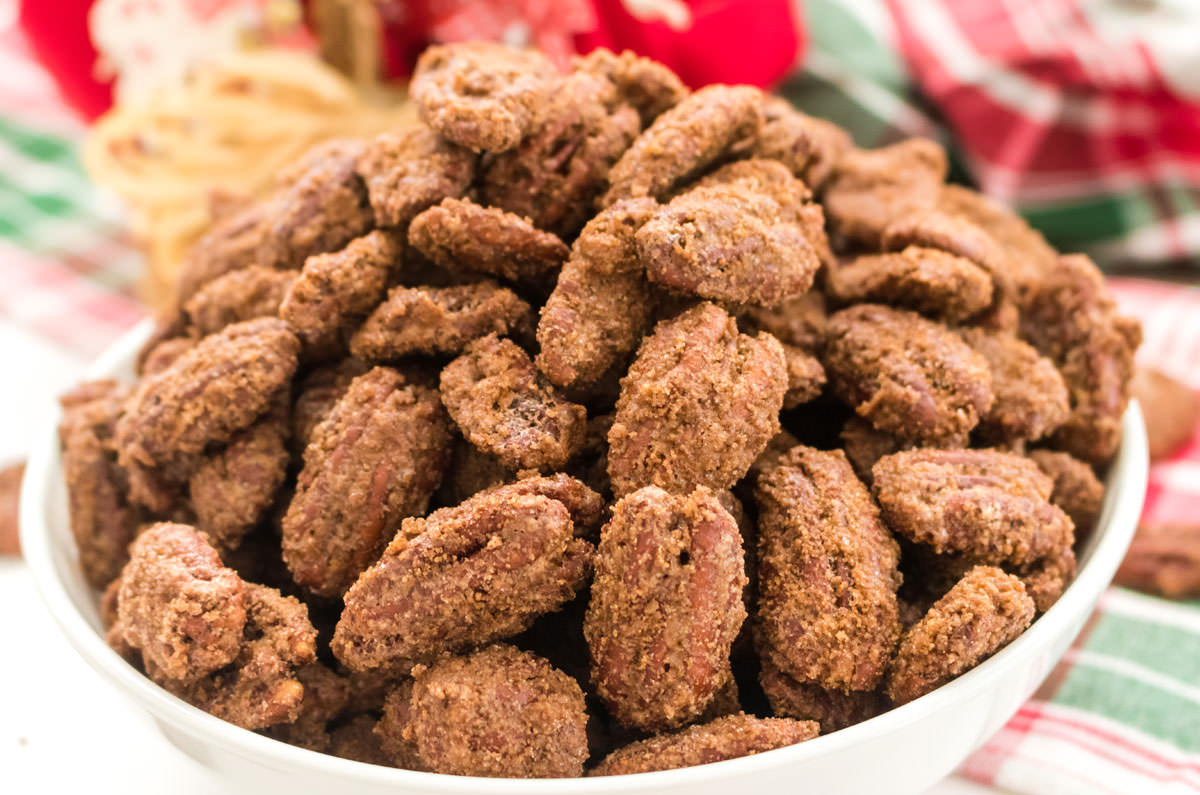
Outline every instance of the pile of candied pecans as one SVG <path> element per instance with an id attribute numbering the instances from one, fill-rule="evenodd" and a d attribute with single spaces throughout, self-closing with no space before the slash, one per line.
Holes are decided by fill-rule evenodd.
<path id="1" fill-rule="evenodd" d="M 1095 473 L 1117 449 L 1139 327 L 1117 314 L 1098 271 L 1084 256 L 1059 256 L 1017 216 L 946 180 L 946 156 L 936 144 L 918 139 L 871 151 L 855 149 L 844 132 L 749 87 L 714 85 L 691 93 L 661 64 L 601 50 L 578 59 L 564 76 L 538 53 L 473 43 L 429 49 L 411 85 L 424 124 L 367 140 L 330 140 L 284 172 L 271 198 L 228 210 L 189 255 L 174 310 L 143 350 L 136 386 L 94 381 L 65 396 L 61 435 L 73 530 L 86 579 L 99 590 L 110 644 L 169 692 L 223 719 L 296 745 L 373 763 L 450 774 L 528 777 L 620 774 L 698 764 L 769 750 L 851 725 L 938 688 L 1011 641 L 1056 600 L 1075 573 L 1074 543 L 1095 524 L 1103 490 Z"/>

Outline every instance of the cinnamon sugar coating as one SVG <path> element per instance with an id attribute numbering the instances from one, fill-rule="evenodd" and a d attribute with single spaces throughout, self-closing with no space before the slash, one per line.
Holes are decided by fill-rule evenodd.
<path id="1" fill-rule="evenodd" d="M 897 569 L 899 550 L 865 487 L 857 480 L 844 454 L 797 446 L 783 456 L 778 465 L 760 477 L 755 492 L 759 510 L 759 575 L 757 617 L 763 653 L 782 671 L 798 681 L 844 691 L 874 689 L 880 681 L 899 634 L 896 594 L 902 580 Z"/>
<path id="2" fill-rule="evenodd" d="M 504 486 L 476 496 L 455 507 L 441 509 L 424 518 L 407 519 L 378 562 L 361 575 L 345 596 L 345 607 L 333 638 L 333 651 L 343 663 L 355 671 L 390 670 L 405 673 L 418 663 L 429 662 L 445 652 L 457 652 L 513 635 L 528 627 L 537 616 L 554 610 L 573 598 L 590 573 L 592 545 L 575 537 L 571 513 L 561 501 Z"/>
<path id="3" fill-rule="evenodd" d="M 918 449 L 885 456 L 874 465 L 874 493 L 890 529 L 916 542 L 929 545 L 934 551 L 958 553 L 975 562 L 1029 564 L 1044 557 L 1073 536 L 1072 522 L 1061 509 L 1049 502 L 1054 483 L 1028 458 L 991 449 L 967 450 Z"/>
<path id="4" fill-rule="evenodd" d="M 568 247 L 555 235 L 538 229 L 527 219 L 494 207 L 483 207 L 465 199 L 447 199 L 418 215 L 409 226 L 408 238 L 411 245 L 439 266 L 452 272 L 471 271 L 497 276 L 512 282 L 534 280 L 559 267 L 567 257 Z"/>
<path id="5" fill-rule="evenodd" d="M 876 428 L 905 440 L 931 442 L 962 435 L 974 428 L 994 403 L 988 363 L 951 330 L 908 311 L 863 303 L 836 313 L 829 318 L 823 361 L 833 391 Z"/>
<path id="6" fill-rule="evenodd" d="M 736 522 L 712 492 L 702 486 L 686 496 L 673 496 L 651 485 L 625 496 L 613 507 L 613 517 L 603 529 L 596 556 L 595 573 L 584 631 L 591 654 L 591 677 L 598 694 L 621 724 L 647 731 L 676 728 L 698 718 L 731 678 L 729 651 L 746 615 L 741 596 L 746 580 L 741 540 Z"/>
<path id="7" fill-rule="evenodd" d="M 191 526 L 163 523 L 149 528 L 132 544 L 130 561 L 123 571 L 118 598 L 118 620 L 127 643 L 140 650 L 143 660 L 171 680 L 194 681 L 231 663 L 238 654 L 247 617 L 247 600 L 244 584 L 234 571 L 225 567 L 213 546 Z"/>
<path id="8" fill-rule="evenodd" d="M 441 138 L 426 127 L 413 126 L 398 131 L 381 134 L 369 142 L 358 162 L 357 168 L 366 186 L 375 222 L 378 226 L 404 229 L 417 214 L 447 198 L 463 196 L 474 177 L 477 157 L 469 151 Z"/>
<path id="9" fill-rule="evenodd" d="M 695 725 L 674 733 L 658 735 L 623 747 L 605 757 L 588 775 L 593 776 L 621 775 L 679 768 L 705 764 L 742 757 L 796 744 L 816 737 L 819 729 L 815 722 L 776 718 L 759 718 L 743 713 L 715 719 L 708 723 Z"/>
<path id="10" fill-rule="evenodd" d="M 139 523 L 138 511 L 128 502 L 125 478 L 118 465 L 113 431 L 130 393 L 129 388 L 111 379 L 83 384 L 62 397 L 63 415 L 59 428 L 63 473 L 67 488 L 70 528 L 77 547 L 80 565 L 89 584 L 96 588 L 102 588 L 115 580 L 128 559 L 128 546 L 135 536 Z"/>
<path id="11" fill-rule="evenodd" d="M 749 86 L 712 85 L 696 91 L 659 116 L 612 167 L 609 179 L 610 187 L 601 202 L 605 207 L 623 199 L 647 196 L 661 200 L 680 184 L 697 175 L 729 152 L 730 148 L 756 135 L 762 120 L 761 91 Z"/>
<path id="12" fill-rule="evenodd" d="M 929 692 L 973 667 L 1016 638 L 1031 622 L 1035 609 L 1020 580 L 994 567 L 978 566 L 972 569 L 915 624 L 904 632 L 888 674 L 886 689 L 889 697 L 895 704 L 903 704 Z"/>
<path id="13" fill-rule="evenodd" d="M 672 493 L 687 493 L 700 484 L 715 490 L 726 490 L 742 477 L 779 428 L 778 416 L 787 388 L 786 364 L 780 343 L 766 333 L 753 338 L 738 333 L 735 322 L 718 306 L 705 302 L 659 324 L 645 341 L 623 381 L 615 419 L 608 437 L 610 446 L 608 468 L 616 494 L 623 495 L 646 485 L 657 485 Z"/>
<path id="14" fill-rule="evenodd" d="M 411 684 L 392 691 L 385 702 L 383 718 L 375 730 L 385 750 L 393 750 L 392 761 L 403 767 L 455 775 L 519 778 L 560 778 L 581 776 L 587 753 L 585 697 L 577 682 L 540 657 L 499 643 L 461 657 L 444 658 L 416 675 Z"/>
<path id="15" fill-rule="evenodd" d="M 451 416 L 469 441 L 513 469 L 557 470 L 582 447 L 586 425 L 586 409 L 561 397 L 534 367 L 527 354 L 513 342 L 490 335 L 471 344 L 463 355 L 449 364 L 442 372 L 440 388 L 443 402 Z"/>
<path id="16" fill-rule="evenodd" d="M 632 353 L 650 324 L 655 302 L 636 248 L 636 234 L 659 207 L 652 199 L 637 199 L 619 202 L 600 212 L 586 225 L 573 245 L 570 256 L 560 272 L 554 289 L 542 309 L 536 336 L 540 349 L 535 363 L 551 382 L 561 387 L 584 387 L 595 383 Z"/>
<path id="17" fill-rule="evenodd" d="M 378 367 L 357 378 L 311 435 L 294 496 L 283 520 L 283 558 L 297 584 L 324 596 L 338 596 L 351 586 L 360 573 L 375 560 L 406 518 L 423 514 L 441 478 L 449 453 L 449 423 L 435 393 L 431 389 L 406 383 L 404 377 L 390 368 Z"/>
<path id="18" fill-rule="evenodd" d="M 422 121 L 447 140 L 476 151 L 501 152 L 515 147 L 530 129 L 553 87 L 556 74 L 554 67 L 541 53 L 488 42 L 468 42 L 428 47 L 418 59 L 410 87 L 411 95 Z"/>
<path id="19" fill-rule="evenodd" d="M 461 354 L 472 341 L 490 335 L 527 335 L 533 324 L 533 314 L 530 305 L 510 290 L 489 280 L 472 284 L 446 287 L 395 287 L 389 293 L 386 300 L 377 307 L 350 339 L 350 351 L 355 357 L 372 362 L 390 361 L 414 354 Z"/>

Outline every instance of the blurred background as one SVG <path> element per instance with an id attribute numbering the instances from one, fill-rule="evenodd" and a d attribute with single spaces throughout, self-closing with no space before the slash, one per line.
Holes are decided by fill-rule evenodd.
<path id="1" fill-rule="evenodd" d="M 1060 250 L 1088 252 L 1107 273 L 1123 310 L 1142 319 L 1146 334 L 1138 396 L 1158 440 L 1137 566 L 1124 572 L 1123 583 L 1176 601 L 1167 602 L 1115 588 L 1045 689 L 960 771 L 957 787 L 1024 792 L 1200 792 L 1200 611 L 1193 600 L 1200 595 L 1200 400 L 1200 259 L 1200 3 L 1190 0 L 223 0 L 0 0 L 0 410 L 0 553 L 14 554 L 19 464 L 54 411 L 55 399 L 112 340 L 171 300 L 173 278 L 184 253 L 220 210 L 263 194 L 277 170 L 320 139 L 368 135 L 409 122 L 405 83 L 418 54 L 430 42 L 485 39 L 538 47 L 560 62 L 599 46 L 636 51 L 668 64 L 693 88 L 712 82 L 745 82 L 775 90 L 809 113 L 847 127 L 859 146 L 874 147 L 916 134 L 938 139 L 951 153 L 954 178 L 1016 208 Z M 100 781 L 136 757 L 92 740 L 97 728 L 113 725 L 165 753 L 162 738 L 114 716 L 114 708 L 37 612 L 8 617 L 7 636 L 60 655 L 49 661 L 33 655 L 0 678 L 0 767 L 37 771 L 38 781 Z M 0 601 L 24 605 L 34 598 L 18 563 L 0 563 Z M 135 780 L 160 783 L 186 762 L 168 754 Z M 48 712 L 43 691 L 24 682 L 72 680 Z M 66 750 L 86 748 L 85 765 L 53 766 Z M 60 725 L 67 708 L 82 722 Z"/>

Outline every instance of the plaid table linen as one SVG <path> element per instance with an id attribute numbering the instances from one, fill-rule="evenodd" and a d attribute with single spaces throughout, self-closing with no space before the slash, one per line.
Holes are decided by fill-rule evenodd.
<path id="1" fill-rule="evenodd" d="M 1085 630 L 1036 696 L 958 772 L 973 781 L 1021 793 L 1107 792 L 1122 793 L 1165 792 L 1200 793 L 1200 604 L 1171 603 L 1115 588 L 1108 591 Z M 142 317 L 133 295 L 140 261 L 123 232 L 119 209 L 85 180 L 75 151 L 83 129 L 68 113 L 18 35 L 0 33 L 0 319 L 76 353 L 94 355 Z M 808 13 L 823 15 L 812 27 L 811 70 L 788 85 L 787 93 L 806 98 L 805 109 L 854 126 L 862 144 L 872 144 L 910 133 L 936 134 L 938 127 L 907 81 L 905 61 L 893 50 L 876 44 L 905 36 L 884 19 L 829 0 L 808 0 Z M 1142 319 L 1147 336 L 1139 360 L 1156 365 L 1200 389 L 1200 290 L 1125 278 L 1112 283 L 1124 310 Z M 1200 436 L 1175 459 L 1153 467 L 1146 516 L 1155 521 L 1200 521 Z M 869 52 L 861 78 L 846 76 L 837 59 Z M 848 43 L 840 52 L 829 43 L 836 34 Z M 1015 198 L 1031 196 L 1017 184 Z"/>

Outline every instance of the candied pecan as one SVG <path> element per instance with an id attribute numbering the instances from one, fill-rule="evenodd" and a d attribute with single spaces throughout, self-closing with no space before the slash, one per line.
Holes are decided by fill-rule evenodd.
<path id="1" fill-rule="evenodd" d="M 18 503 L 21 484 L 25 468 L 24 464 L 15 464 L 0 470 L 0 556 L 20 556 L 20 546 L 18 534 Z"/>
<path id="2" fill-rule="evenodd" d="M 446 658 L 417 674 L 411 685 L 398 688 L 389 695 L 376 731 L 384 748 L 399 751 L 391 760 L 402 766 L 444 774 L 517 778 L 559 778 L 580 776 L 588 754 L 584 695 L 577 682 L 540 657 L 500 643 L 461 657 Z"/>
<path id="3" fill-rule="evenodd" d="M 876 429 L 868 422 L 857 416 L 852 416 L 847 419 L 840 432 L 839 437 L 844 452 L 860 480 L 870 487 L 873 481 L 872 467 L 880 458 L 903 449 L 909 449 L 893 436 Z"/>
<path id="4" fill-rule="evenodd" d="M 289 459 L 287 440 L 289 429 L 287 401 L 278 398 L 275 405 L 254 424 L 234 435 L 223 448 L 206 456 L 190 476 L 188 490 L 198 529 L 206 534 L 214 545 L 222 549 L 233 549 L 239 545 L 244 535 L 254 527 L 271 506 L 285 478 Z"/>
<path id="5" fill-rule="evenodd" d="M 269 207 L 254 261 L 260 265 L 277 268 L 298 269 L 309 256 L 339 249 L 372 227 L 372 215 L 363 181 L 355 171 L 362 148 L 360 144 L 344 149 L 328 149 L 323 151 L 324 156 L 312 160 L 307 171 L 281 192 Z"/>
<path id="6" fill-rule="evenodd" d="M 139 370 L 139 375 L 143 377 L 154 375 L 168 368 L 181 356 L 187 351 L 194 347 L 198 340 L 191 337 L 174 337 L 160 342 L 153 348 L 148 350 Z"/>
<path id="7" fill-rule="evenodd" d="M 1029 451 L 1028 455 L 1053 482 L 1053 488 L 1049 500 L 1064 511 L 1072 521 L 1077 537 L 1083 538 L 1092 531 L 1099 517 L 1105 490 L 1103 484 L 1089 465 L 1066 453 L 1042 449 Z"/>
<path id="8" fill-rule="evenodd" d="M 409 243 L 436 264 L 450 271 L 472 271 L 485 273 L 516 282 L 536 279 L 561 265 L 569 252 L 568 247 L 554 234 L 537 229 L 525 218 L 494 207 L 482 207 L 466 199 L 447 199 L 416 216 L 409 227 L 408 236 Z"/>
<path id="9" fill-rule="evenodd" d="M 149 336 L 139 349 L 135 361 L 135 372 L 139 377 L 144 375 L 144 366 L 151 353 L 161 344 L 186 335 L 186 318 L 182 311 L 176 306 L 171 306 L 159 312 L 154 318 L 152 329 Z"/>
<path id="10" fill-rule="evenodd" d="M 354 379 L 364 374 L 370 369 L 368 365 L 356 358 L 346 358 L 335 364 L 314 369 L 299 381 L 290 416 L 290 437 L 292 452 L 297 456 L 301 455 L 309 442 L 312 432 L 344 394 Z"/>
<path id="11" fill-rule="evenodd" d="M 829 272 L 826 279 L 826 289 L 831 299 L 843 304 L 880 301 L 914 310 L 931 317 L 951 323 L 960 323 L 988 308 L 992 304 L 993 288 L 991 276 L 971 261 L 959 256 L 936 249 L 909 246 L 900 252 L 861 256 Z"/>
<path id="12" fill-rule="evenodd" d="M 457 197 L 464 194 L 474 178 L 477 157 L 469 151 L 443 139 L 426 127 L 416 125 L 398 131 L 380 134 L 369 143 L 359 160 L 357 168 L 366 185 L 376 224 L 382 227 L 406 227 L 418 213 L 448 197 Z"/>
<path id="13" fill-rule="evenodd" d="M 123 628 L 125 641 L 141 651 L 144 660 L 168 678 L 182 681 L 195 680 L 231 663 L 239 653 L 247 612 L 247 598 L 244 584 L 234 571 L 224 566 L 212 545 L 192 527 L 162 522 L 146 530 L 131 544 L 129 561 L 122 574 L 118 600 L 118 622 Z"/>
<path id="14" fill-rule="evenodd" d="M 1141 329 L 1136 321 L 1119 315 L 1101 274 L 1085 255 L 1070 255 L 1059 258 L 1021 317 L 1021 334 L 1057 365 L 1070 393 L 1071 414 L 1051 437 L 1052 445 L 1094 465 L 1104 463 L 1115 453 L 1121 434 L 1121 419 L 1130 397 L 1134 353 L 1141 340 Z"/>
<path id="15" fill-rule="evenodd" d="M 602 530 L 584 631 L 592 658 L 591 676 L 597 692 L 620 723 L 650 732 L 679 727 L 699 717 L 730 678 L 729 651 L 746 615 L 741 596 L 746 580 L 740 533 L 734 520 L 711 491 L 701 486 L 687 496 L 673 496 L 653 485 L 624 496 L 613 508 L 613 517 Z"/>
<path id="16" fill-rule="evenodd" d="M 749 329 L 769 332 L 785 345 L 792 345 L 810 352 L 817 352 L 823 343 L 828 316 L 824 294 L 815 290 L 790 299 L 775 307 L 746 306 L 739 320 Z"/>
<path id="17" fill-rule="evenodd" d="M 279 316 L 288 322 L 297 335 L 306 354 L 317 357 L 333 354 L 342 349 L 351 327 L 383 300 L 389 275 L 398 269 L 403 246 L 403 240 L 393 233 L 376 230 L 352 241 L 342 250 L 310 257 L 286 294 L 279 309 Z"/>
<path id="18" fill-rule="evenodd" d="M 791 409 L 815 399 L 821 395 L 827 379 L 824 369 L 819 360 L 797 346 L 783 345 L 788 376 L 788 389 L 784 396 L 783 409 Z"/>
<path id="19" fill-rule="evenodd" d="M 752 151 L 754 157 L 777 160 L 813 189 L 820 189 L 833 173 L 843 155 L 852 148 L 851 136 L 832 122 L 809 116 L 795 109 L 787 101 L 777 97 L 768 97 L 763 104 L 763 121 Z"/>
<path id="20" fill-rule="evenodd" d="M 505 335 L 519 333 L 533 326 L 533 314 L 530 306 L 513 292 L 489 280 L 473 284 L 445 287 L 396 287 L 389 292 L 387 299 L 375 309 L 350 340 L 351 354 L 367 361 L 387 361 L 413 354 L 460 354 L 473 341 L 489 334 Z"/>
<path id="21" fill-rule="evenodd" d="M 1146 367 L 1137 367 L 1134 374 L 1131 389 L 1133 396 L 1138 399 L 1145 421 L 1149 451 L 1151 461 L 1165 460 L 1192 439 L 1197 430 L 1197 424 L 1200 419 L 1200 395 L 1188 385 L 1172 378 L 1161 371 Z"/>
<path id="22" fill-rule="evenodd" d="M 509 486 L 474 496 L 456 507 L 440 509 L 423 518 L 407 519 L 378 562 L 364 572 L 345 595 L 345 607 L 332 640 L 333 651 L 344 664 L 355 671 L 390 670 L 405 673 L 416 663 L 429 662 L 443 653 L 460 651 L 516 634 L 529 626 L 538 615 L 554 610 L 573 598 L 589 574 L 592 545 L 575 537 L 569 509 L 557 500 L 537 494 L 514 493 Z"/>
<path id="23" fill-rule="evenodd" d="M 795 213 L 765 193 L 752 189 L 746 181 L 728 184 L 697 187 L 672 199 L 638 230 L 636 237 L 639 255 L 649 279 L 668 288 L 720 301 L 775 306 L 808 290 L 821 264 L 809 233 L 797 220 Z"/>
<path id="24" fill-rule="evenodd" d="M 844 692 L 836 689 L 828 689 L 818 685 L 799 682 L 777 668 L 765 655 L 761 660 L 762 666 L 758 679 L 775 716 L 818 722 L 822 733 L 829 733 L 862 722 L 887 710 L 886 701 L 878 690 Z"/>
<path id="25" fill-rule="evenodd" d="M 905 440 L 932 442 L 962 435 L 971 430 L 992 405 L 991 377 L 987 362 L 949 329 L 911 312 L 873 304 L 861 304 L 840 311 L 829 317 L 823 361 L 833 392 L 879 429 Z"/>
<path id="26" fill-rule="evenodd" d="M 296 720 L 302 710 L 305 688 L 298 676 L 299 670 L 315 661 L 315 632 L 309 620 L 305 606 L 293 597 L 285 597 L 272 588 L 246 583 L 246 623 L 241 648 L 232 664 L 194 682 L 184 682 L 164 677 L 157 667 L 147 662 L 147 674 L 168 691 L 217 717 L 246 729 L 255 730 Z"/>
<path id="27" fill-rule="evenodd" d="M 561 398 L 548 381 L 534 367 L 527 354 L 513 342 L 490 335 L 471 344 L 464 354 L 446 366 L 441 375 L 441 397 L 448 411 L 467 439 L 483 451 L 498 457 L 502 463 L 513 469 L 555 470 L 563 466 L 582 446 L 586 424 L 585 408 Z"/>
<path id="28" fill-rule="evenodd" d="M 641 126 L 637 112 L 628 106 L 620 106 L 610 114 L 609 108 L 616 100 L 616 87 L 605 77 L 577 71 L 563 79 L 540 114 L 540 120 L 531 133 L 514 149 L 493 157 L 485 168 L 479 194 L 483 203 L 509 211 L 529 219 L 537 227 L 569 239 L 594 214 L 594 200 L 606 188 L 610 168 L 637 136 Z"/>
<path id="29" fill-rule="evenodd" d="M 296 278 L 296 273 L 254 265 L 227 273 L 211 281 L 193 295 L 183 306 L 192 326 L 201 337 L 213 334 L 234 323 L 277 315 L 284 296 Z"/>
<path id="30" fill-rule="evenodd" d="M 583 56 L 572 57 L 572 71 L 585 72 L 605 78 L 616 87 L 616 102 L 631 106 L 638 112 L 643 126 L 649 125 L 653 120 L 685 98 L 689 92 L 677 75 L 664 65 L 648 58 L 638 56 L 632 51 L 624 50 L 619 55 L 606 48 L 600 47 Z"/>
<path id="31" fill-rule="evenodd" d="M 658 735 L 623 747 L 606 756 L 588 775 L 593 776 L 622 775 L 680 768 L 711 763 L 755 754 L 803 742 L 818 736 L 819 728 L 814 721 L 800 721 L 784 718 L 759 718 L 743 713 L 718 718 L 708 723 L 695 725 L 674 733 Z"/>
<path id="32" fill-rule="evenodd" d="M 423 52 L 417 62 L 410 85 L 411 97 L 423 122 L 447 140 L 476 151 L 501 152 L 515 147 L 529 131 L 554 85 L 556 74 L 553 64 L 539 52 L 511 47 L 491 42 L 476 41 L 430 46 Z"/>
<path id="33" fill-rule="evenodd" d="M 62 398 L 63 418 L 59 426 L 63 473 L 67 489 L 70 527 L 77 546 L 79 562 L 88 583 L 97 588 L 102 588 L 115 579 L 128 559 L 128 546 L 137 532 L 139 516 L 126 500 L 124 479 L 117 465 L 112 432 L 130 392 L 128 387 L 110 379 L 83 384 Z M 13 536 L 15 541 L 16 518 L 14 505 Z"/>
<path id="34" fill-rule="evenodd" d="M 890 529 L 916 542 L 929 545 L 937 552 L 961 553 L 974 562 L 1025 564 L 1039 560 L 1056 549 L 1074 532 L 1067 514 L 1049 501 L 1054 483 L 1028 458 L 995 450 L 945 450 L 921 449 L 896 453 L 882 458 L 874 465 L 874 493 Z"/>
<path id="35" fill-rule="evenodd" d="M 994 403 L 982 419 L 979 429 L 984 439 L 1008 444 L 1018 440 L 1036 440 L 1050 433 L 1065 421 L 1069 412 L 1067 389 L 1060 374 L 1052 362 L 1038 354 L 1036 350 L 1012 334 L 976 328 L 962 330 L 963 340 L 987 360 L 990 369 Z"/>
<path id="36" fill-rule="evenodd" d="M 884 231 L 895 219 L 930 208 L 936 203 L 948 169 L 946 154 L 940 145 L 926 139 L 914 138 L 882 148 L 871 150 L 854 149 L 843 154 L 838 160 L 836 170 L 824 190 L 823 206 L 833 228 L 840 234 L 871 248 L 880 249 Z"/>
<path id="37" fill-rule="evenodd" d="M 760 477 L 757 484 L 759 550 L 758 619 L 764 656 L 797 681 L 845 691 L 874 689 L 881 678 L 899 634 L 896 593 L 902 580 L 897 569 L 899 550 L 866 489 L 855 476 L 844 454 L 799 446 L 785 454 L 778 465 Z"/>
<path id="38" fill-rule="evenodd" d="M 1035 606 L 1019 579 L 991 566 L 977 566 L 971 570 L 916 623 L 905 631 L 888 672 L 886 691 L 893 704 L 903 704 L 929 692 L 973 667 L 1019 636 L 1034 618 Z"/>
<path id="39" fill-rule="evenodd" d="M 556 286 L 542 309 L 536 336 L 541 349 L 536 364 L 552 383 L 564 388 L 590 386 L 623 361 L 635 348 L 650 324 L 654 302 L 642 263 L 638 259 L 635 234 L 659 207 L 653 200 L 644 198 L 619 202 L 600 212 L 586 225 L 573 245 L 570 257 L 559 273 Z"/>
<path id="40" fill-rule="evenodd" d="M 1195 598 L 1200 595 L 1200 525 L 1170 524 L 1141 524 L 1113 581 L 1120 585 L 1174 599 Z"/>
<path id="41" fill-rule="evenodd" d="M 255 264 L 260 243 L 267 236 L 272 217 L 280 208 L 277 200 L 268 200 L 249 206 L 235 215 L 217 223 L 190 247 L 181 265 L 178 277 L 176 300 L 179 305 L 183 304 L 204 286 L 221 275 L 248 267 Z"/>
<path id="42" fill-rule="evenodd" d="M 705 302 L 659 324 L 645 341 L 623 381 L 615 419 L 609 434 L 609 472 L 615 492 L 620 496 L 646 485 L 657 485 L 673 493 L 687 493 L 700 484 L 716 490 L 728 489 L 742 477 L 779 429 L 778 416 L 787 388 L 786 362 L 780 344 L 767 333 L 754 338 L 737 333 L 736 323 L 718 306 Z"/>
<path id="43" fill-rule="evenodd" d="M 122 467 L 152 472 L 156 466 L 178 464 L 200 455 L 208 444 L 222 444 L 260 417 L 289 382 L 297 366 L 298 342 L 284 321 L 274 318 L 262 318 L 233 325 L 201 341 L 161 372 L 143 379 L 116 426 L 116 443 Z M 140 501 L 149 495 L 140 490 L 130 471 L 132 498 Z"/>
<path id="44" fill-rule="evenodd" d="M 674 188 L 696 175 L 728 153 L 731 147 L 756 136 L 762 120 L 762 92 L 750 86 L 711 85 L 694 92 L 658 117 L 612 167 L 609 177 L 610 188 L 603 198 L 602 206 L 608 206 L 622 199 L 646 196 L 662 200 Z"/>
<path id="45" fill-rule="evenodd" d="M 336 405 L 312 432 L 295 494 L 282 523 L 282 555 L 297 584 L 323 596 L 340 596 L 354 581 L 362 570 L 374 561 L 406 517 L 423 514 L 439 482 L 449 454 L 449 424 L 433 390 L 408 384 L 400 373 L 380 366 L 354 380 Z"/>

